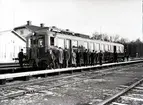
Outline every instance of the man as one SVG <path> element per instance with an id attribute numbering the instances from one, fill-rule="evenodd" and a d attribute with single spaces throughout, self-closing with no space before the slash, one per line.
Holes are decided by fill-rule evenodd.
<path id="1" fill-rule="evenodd" d="M 76 67 L 76 54 L 74 50 L 72 50 L 72 66 L 75 67 Z"/>
<path id="2" fill-rule="evenodd" d="M 96 65 L 98 61 L 98 55 L 96 50 L 94 53 L 94 58 L 95 62 L 94 60 L 94 65 Z"/>
<path id="3" fill-rule="evenodd" d="M 95 58 L 94 53 L 94 49 L 92 53 L 91 51 L 91 57 L 90 55 L 91 61 L 91 65 L 94 65 Z"/>
<path id="4" fill-rule="evenodd" d="M 87 66 L 87 49 L 86 48 L 83 54 L 84 60 L 84 66 Z"/>
<path id="5" fill-rule="evenodd" d="M 91 60 L 91 53 L 89 49 L 87 51 L 87 65 L 90 65 L 91 63 L 90 64 Z"/>
<path id="6" fill-rule="evenodd" d="M 77 66 L 81 67 L 79 66 L 81 66 L 81 61 L 80 63 L 81 57 L 81 53 L 79 49 L 77 49 L 76 54 L 76 62 Z"/>
<path id="7" fill-rule="evenodd" d="M 118 57 L 117 52 L 114 52 L 114 62 L 118 62 L 117 59 Z"/>
<path id="8" fill-rule="evenodd" d="M 103 55 L 101 50 L 99 53 L 99 62 L 101 66 L 102 64 L 102 59 Z"/>
<path id="9" fill-rule="evenodd" d="M 59 68 L 59 58 L 60 52 L 58 47 L 56 46 L 54 46 L 52 51 L 55 57 L 54 64 L 55 64 L 55 68 Z"/>
<path id="10" fill-rule="evenodd" d="M 61 69 L 63 66 L 63 50 L 60 46 L 59 49 L 59 63 Z"/>
<path id="11" fill-rule="evenodd" d="M 23 53 L 23 49 L 20 50 L 22 51 L 18 53 L 18 55 L 20 67 L 23 67 L 23 60 L 24 56 Z"/>
<path id="12" fill-rule="evenodd" d="M 68 66 L 68 62 L 70 58 L 69 52 L 68 51 L 66 47 L 64 50 L 64 67 L 67 68 Z"/>

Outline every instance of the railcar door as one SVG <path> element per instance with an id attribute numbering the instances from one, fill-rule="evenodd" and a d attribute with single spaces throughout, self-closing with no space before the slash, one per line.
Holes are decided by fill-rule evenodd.
<path id="1" fill-rule="evenodd" d="M 43 57 L 45 53 L 45 36 L 44 35 L 40 35 L 38 38 L 38 57 Z"/>
<path id="2" fill-rule="evenodd" d="M 116 46 L 114 46 L 113 48 L 114 54 L 116 51 Z"/>

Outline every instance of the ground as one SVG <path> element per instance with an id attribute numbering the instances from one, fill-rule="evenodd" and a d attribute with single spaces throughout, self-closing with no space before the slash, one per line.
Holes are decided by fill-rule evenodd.
<path id="1" fill-rule="evenodd" d="M 33 89 L 37 89 L 51 85 L 57 84 L 61 84 L 65 83 L 65 85 L 61 85 L 61 86 L 44 89 L 37 92 L 32 93 L 12 98 L 5 99 L 0 101 L 0 105 L 94 105 L 105 99 L 118 92 L 123 88 L 119 87 L 122 85 L 128 85 L 140 78 L 141 78 L 143 73 L 143 69 L 142 64 L 136 64 L 134 65 L 125 67 L 123 66 L 119 68 L 115 68 L 115 69 L 108 68 L 109 71 L 104 72 L 104 70 L 98 73 L 90 73 L 79 77 L 75 77 L 67 78 L 60 80 L 56 81 L 56 83 L 52 82 L 50 84 L 48 83 L 43 83 L 32 85 L 28 85 L 24 87 L 24 88 L 28 90 Z M 11 93 L 9 92 L 17 92 L 17 90 L 18 89 L 13 89 L 9 90 L 4 90 L 0 92 L 0 95 L 6 95 Z M 19 89 L 18 91 L 23 91 L 25 90 Z"/>

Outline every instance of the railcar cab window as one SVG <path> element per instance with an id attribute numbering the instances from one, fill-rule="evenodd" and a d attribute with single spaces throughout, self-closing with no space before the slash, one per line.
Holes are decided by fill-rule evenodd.
<path id="1" fill-rule="evenodd" d="M 38 42 L 38 47 L 44 47 L 43 39 L 39 39 Z"/>
<path id="2" fill-rule="evenodd" d="M 31 42 L 32 44 L 36 44 L 36 36 L 33 36 Z"/>

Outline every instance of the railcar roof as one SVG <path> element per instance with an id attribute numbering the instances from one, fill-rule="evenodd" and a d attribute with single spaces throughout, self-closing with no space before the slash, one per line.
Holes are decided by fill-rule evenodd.
<path id="1" fill-rule="evenodd" d="M 28 24 L 18 27 L 14 28 L 15 31 L 19 29 L 27 28 L 28 29 L 34 32 L 38 32 L 41 31 L 42 33 L 42 29 L 43 30 L 51 32 L 55 32 L 61 34 L 74 36 L 83 38 L 97 41 L 103 43 L 108 43 L 113 44 L 122 45 L 122 44 L 114 42 L 110 42 L 106 41 L 98 40 L 90 38 L 89 35 L 87 35 L 79 33 L 75 33 L 69 30 L 66 30 L 55 27 L 41 27 L 33 25 L 26 25 Z"/>
<path id="2" fill-rule="evenodd" d="M 48 29 L 48 27 L 41 27 L 33 25 L 22 25 L 24 26 L 20 26 L 13 29 L 16 30 L 26 28 L 34 32 L 35 31 L 39 30 L 45 28 L 43 29 Z"/>

